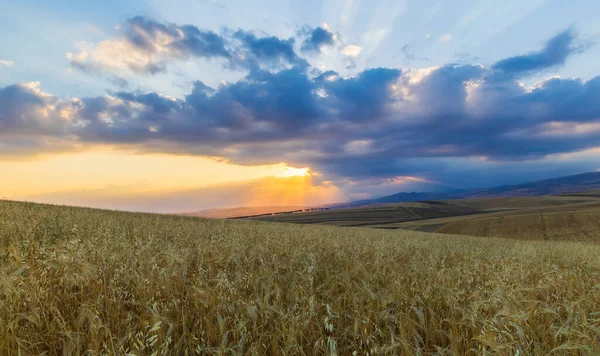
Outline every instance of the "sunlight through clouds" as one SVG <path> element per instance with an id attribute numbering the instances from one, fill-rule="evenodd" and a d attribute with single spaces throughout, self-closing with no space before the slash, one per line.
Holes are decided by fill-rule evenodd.
<path id="1" fill-rule="evenodd" d="M 354 58 L 358 56 L 359 56 L 362 51 L 362 48 L 356 45 L 349 45 L 345 47 L 344 47 L 341 52 L 345 56 Z"/>

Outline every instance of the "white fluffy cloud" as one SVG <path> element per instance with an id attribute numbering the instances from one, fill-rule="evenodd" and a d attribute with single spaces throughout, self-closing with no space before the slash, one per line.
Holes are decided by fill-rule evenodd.
<path id="1" fill-rule="evenodd" d="M 129 70 L 135 72 L 154 73 L 164 71 L 168 62 L 175 59 L 185 59 L 193 57 L 200 57 L 208 59 L 218 57 L 229 58 L 231 54 L 225 49 L 225 39 L 216 33 L 199 29 L 191 25 L 178 25 L 163 23 L 139 16 L 128 20 L 122 25 L 118 27 L 119 36 L 114 39 L 102 41 L 96 44 L 81 42 L 77 46 L 80 51 L 76 53 L 67 53 L 66 56 L 74 67 L 83 70 L 97 70 L 101 69 L 118 70 Z"/>
<path id="2" fill-rule="evenodd" d="M 354 45 L 349 45 L 345 47 L 344 47 L 341 52 L 345 56 L 354 58 L 358 56 L 362 52 L 362 48 L 360 46 Z"/>
<path id="3" fill-rule="evenodd" d="M 0 60 L 0 66 L 3 66 L 10 67 L 14 66 L 14 62 L 13 61 L 5 60 Z"/>

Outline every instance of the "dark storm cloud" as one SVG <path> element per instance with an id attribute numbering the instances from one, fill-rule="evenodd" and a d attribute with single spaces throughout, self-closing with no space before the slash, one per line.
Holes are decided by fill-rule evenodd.
<path id="1" fill-rule="evenodd" d="M 326 93 L 331 93 L 330 106 L 339 112 L 339 116 L 345 120 L 351 121 L 358 120 L 373 120 L 385 116 L 388 109 L 387 105 L 393 101 L 391 94 L 391 84 L 398 80 L 401 74 L 400 69 L 380 68 L 376 68 L 363 71 L 356 77 L 347 79 L 339 77 L 336 73 L 330 72 L 325 74 L 326 78 L 322 75 L 319 79 L 319 81 Z M 331 76 L 335 76 L 336 80 L 329 80 Z"/>
<path id="2" fill-rule="evenodd" d="M 149 93 L 145 93 L 139 92 L 135 93 L 129 92 L 118 92 L 113 95 L 118 98 L 123 100 L 127 102 L 135 102 L 141 104 L 151 112 L 160 115 L 170 112 L 178 108 L 179 106 L 178 102 L 161 96 L 158 94 L 153 92 Z"/>
<path id="3" fill-rule="evenodd" d="M 303 42 L 301 47 L 301 51 L 307 53 L 313 52 L 316 53 L 321 53 L 322 48 L 334 46 L 336 43 L 335 35 L 325 27 L 316 27 L 316 28 L 307 30 L 308 36 Z"/>
<path id="4" fill-rule="evenodd" d="M 305 129 L 316 126 L 315 120 L 323 116 L 318 99 L 313 93 L 315 85 L 300 66 L 273 73 L 264 71 L 253 72 L 244 80 L 221 87 L 217 90 L 210 88 L 201 82 L 195 82 L 191 93 L 183 99 L 166 98 L 155 93 L 140 93 L 120 92 L 113 94 L 113 100 L 88 99 L 87 103 L 81 111 L 88 122 L 98 123 L 101 127 L 89 125 L 80 129 L 79 134 L 82 138 L 123 144 L 126 137 L 131 143 L 149 140 L 171 141 L 175 144 L 209 146 L 218 151 L 222 146 L 244 143 L 250 144 L 268 141 L 274 142 L 294 137 Z M 102 121 L 86 112 L 88 107 L 92 107 L 91 111 L 103 117 L 111 117 L 110 121 Z M 118 132 L 118 136 L 113 136 L 110 132 Z M 136 133 L 129 136 L 128 132 Z"/>
<path id="5" fill-rule="evenodd" d="M 492 68 L 503 72 L 516 74 L 520 73 L 537 71 L 554 67 L 559 65 L 563 65 L 568 57 L 581 49 L 574 45 L 574 41 L 576 36 L 573 29 L 569 29 L 560 33 L 548 41 L 542 50 L 524 55 L 515 56 L 501 60 L 494 64 Z"/>
<path id="6" fill-rule="evenodd" d="M 517 167 L 522 160 L 540 159 L 552 154 L 568 153 L 600 146 L 600 76 L 587 81 L 577 79 L 549 79 L 527 88 L 505 73 L 531 70 L 565 62 L 565 58 L 519 67 L 515 58 L 536 58 L 551 55 L 562 40 L 553 39 L 542 52 L 500 61 L 493 67 L 454 64 L 419 70 L 384 68 L 367 69 L 350 78 L 331 71 L 316 75 L 293 51 L 293 41 L 255 35 L 239 30 L 234 37 L 246 49 L 245 56 L 259 63 L 276 62 L 283 66 L 278 72 L 254 66 L 242 80 L 212 88 L 198 81 L 187 96 L 177 100 L 154 93 L 120 91 L 104 96 L 65 101 L 26 85 L 10 86 L 0 90 L 0 123 L 3 130 L 32 130 L 38 134 L 73 137 L 80 143 L 106 143 L 135 146 L 142 150 L 219 156 L 240 163 L 253 164 L 285 161 L 293 165 L 308 166 L 332 179 L 348 180 L 383 179 L 400 175 L 420 175 L 443 179 L 444 173 L 456 181 L 474 182 L 475 173 L 466 178 L 464 172 L 475 172 L 491 162 L 512 162 L 507 167 Z M 14 149 L 5 144 L 1 150 Z"/>

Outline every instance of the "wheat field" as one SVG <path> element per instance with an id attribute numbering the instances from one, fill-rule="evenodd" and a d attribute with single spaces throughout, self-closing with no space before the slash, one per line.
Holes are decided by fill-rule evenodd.
<path id="1" fill-rule="evenodd" d="M 96 355 L 107 354 L 162 355 L 227 354 L 276 355 L 383 355 L 387 354 L 492 355 L 600 354 L 600 246 L 594 244 L 542 241 L 531 241 L 440 235 L 398 230 L 384 230 L 205 219 L 115 212 L 2 201 L 0 207 L 0 354 L 41 355 Z"/>
<path id="2" fill-rule="evenodd" d="M 486 206 L 506 207 L 510 206 L 505 202 L 514 202 L 514 207 L 505 210 L 476 215 L 440 218 L 393 224 L 381 225 L 375 227 L 390 227 L 413 230 L 450 234 L 489 237 L 499 237 L 530 240 L 538 240 L 600 243 L 600 201 L 596 198 L 590 201 L 572 202 L 571 198 L 553 197 L 543 197 L 541 198 L 526 198 L 504 199 L 500 202 L 490 199 L 456 202 L 471 206 Z"/>

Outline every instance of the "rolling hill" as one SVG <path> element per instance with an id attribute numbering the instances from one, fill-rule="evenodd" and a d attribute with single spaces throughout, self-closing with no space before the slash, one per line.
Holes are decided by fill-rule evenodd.
<path id="1" fill-rule="evenodd" d="M 386 196 L 379 198 L 331 205 L 331 208 L 348 208 L 380 204 L 405 202 L 427 200 L 446 200 L 501 197 L 516 197 L 537 196 L 567 194 L 600 189 L 600 172 L 589 172 L 586 173 L 543 180 L 516 185 L 509 185 L 477 190 L 460 190 L 448 192 L 420 192 L 400 193 Z"/>
<path id="2" fill-rule="evenodd" d="M 305 224 L 319 224 L 350 227 L 367 227 L 381 229 L 398 229 L 449 234 L 489 237 L 500 237 L 533 240 L 555 240 L 600 242 L 600 194 L 596 191 L 575 193 L 571 195 L 531 197 L 487 198 L 383 204 L 318 212 L 259 217 L 259 220 Z"/>
<path id="3" fill-rule="evenodd" d="M 367 226 L 387 224 L 393 224 L 403 222 L 443 217 L 462 216 L 482 213 L 482 211 L 468 206 L 454 204 L 451 202 L 426 201 L 422 202 L 413 202 L 398 204 L 385 204 L 355 208 L 340 209 L 268 216 L 264 216 L 253 218 L 264 221 L 279 222 L 287 222 L 305 224 L 322 224 L 348 227 Z"/>
<path id="4" fill-rule="evenodd" d="M 583 197 L 579 200 L 575 200 L 571 197 L 554 196 L 530 198 L 501 198 L 470 200 L 462 202 L 465 206 L 476 208 L 486 208 L 488 213 L 471 216 L 440 218 L 410 222 L 388 225 L 371 225 L 376 228 L 396 228 L 450 234 L 455 234 L 488 237 L 499 237 L 534 240 L 562 240 L 571 241 L 600 242 L 600 198 L 591 198 Z"/>
<path id="5" fill-rule="evenodd" d="M 356 355 L 463 355 L 478 354 L 501 355 L 592 355 L 600 353 L 599 320 L 600 245 L 594 244 L 455 236 L 409 231 L 266 223 L 258 221 L 210 219 L 170 215 L 131 213 L 5 201 L 0 203 L 0 355 L 236 355 Z M 429 204 L 441 212 L 474 211 L 467 206 L 430 202 L 397 211 L 408 216 Z M 562 204 L 546 204 L 553 209 L 565 208 Z"/>

